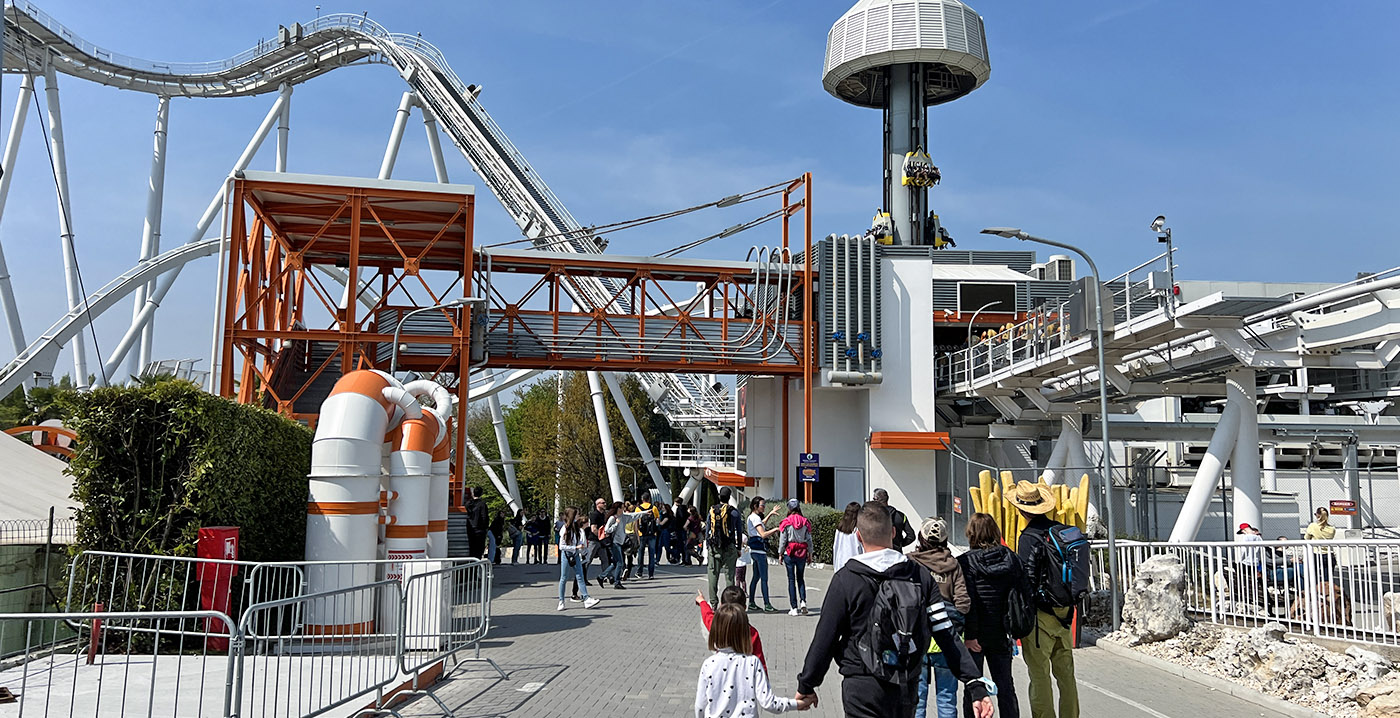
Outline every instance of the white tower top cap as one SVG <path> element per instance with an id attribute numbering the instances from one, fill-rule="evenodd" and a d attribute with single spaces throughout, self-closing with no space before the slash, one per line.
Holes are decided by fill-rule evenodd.
<path id="1" fill-rule="evenodd" d="M 974 10 L 957 0 L 860 0 L 833 25 L 828 37 L 823 80 L 824 88 L 839 99 L 860 106 L 880 108 L 886 104 L 883 70 L 890 65 L 920 63 L 928 66 L 929 78 L 925 100 L 925 106 L 940 104 L 964 96 L 987 81 L 990 71 L 983 20 Z"/>

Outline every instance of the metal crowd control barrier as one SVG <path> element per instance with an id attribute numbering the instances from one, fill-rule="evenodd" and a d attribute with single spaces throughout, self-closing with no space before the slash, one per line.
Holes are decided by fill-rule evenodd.
<path id="1" fill-rule="evenodd" d="M 238 662 L 237 693 L 234 699 L 235 715 L 278 716 L 315 716 L 382 690 L 400 680 L 398 648 L 401 630 L 401 587 L 398 581 L 387 580 L 361 586 L 260 603 L 246 610 L 238 627 L 245 637 Z M 312 615 L 327 617 L 367 614 L 375 618 L 366 624 L 315 625 L 319 628 L 300 627 L 283 631 L 293 617 Z"/>
<path id="2" fill-rule="evenodd" d="M 448 671 L 448 662 L 484 661 L 505 680 L 507 674 L 493 661 L 480 657 L 480 643 L 490 626 L 491 565 L 480 558 L 403 561 L 254 563 L 87 551 L 72 561 L 66 612 L 0 613 L 0 644 L 21 633 L 23 647 L 0 664 L 0 686 L 19 689 L 19 715 L 127 715 L 316 716 L 365 699 L 368 712 L 392 713 L 389 702 L 413 695 L 427 695 L 447 713 L 452 713 L 421 681 Z M 188 608 L 206 601 L 199 589 L 211 580 L 229 589 L 228 611 Z M 389 578 L 308 593 L 312 577 L 322 582 L 383 573 Z"/>
<path id="3" fill-rule="evenodd" d="M 0 670 L 0 683 L 15 694 L 19 715 L 114 716 L 235 716 L 236 666 L 242 644 L 230 617 L 217 611 L 184 611 L 9 613 L 0 615 L 0 639 L 16 630 L 26 637 L 22 660 Z M 205 637 L 211 623 L 219 625 L 219 633 L 233 637 L 230 651 L 222 654 L 211 651 Z"/>
<path id="4" fill-rule="evenodd" d="M 1119 586 L 1132 586 L 1139 564 L 1156 555 L 1173 554 L 1184 564 L 1187 608 L 1195 618 L 1229 626 L 1254 627 L 1271 621 L 1280 622 L 1296 633 L 1369 644 L 1400 645 L 1400 541 L 1345 541 L 1186 542 L 1180 543 L 1118 541 Z M 1104 587 L 1107 576 L 1107 544 L 1094 544 L 1095 587 Z"/>

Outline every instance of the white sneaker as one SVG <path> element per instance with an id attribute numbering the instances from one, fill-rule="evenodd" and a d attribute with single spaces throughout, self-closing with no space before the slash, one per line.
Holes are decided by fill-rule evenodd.
<path id="1" fill-rule="evenodd" d="M 788 613 L 789 616 L 796 616 L 800 615 L 798 609 L 796 608 L 792 608 Z"/>
<path id="2" fill-rule="evenodd" d="M 805 601 L 801 601 L 799 605 L 798 609 L 801 615 L 808 615 L 808 607 Z"/>
<path id="3" fill-rule="evenodd" d="M 557 611 L 564 611 L 565 609 L 565 603 L 564 601 L 560 601 L 557 607 Z"/>
<path id="4" fill-rule="evenodd" d="M 600 601 L 600 599 L 589 597 L 584 602 L 584 608 L 591 608 L 597 605 Z"/>

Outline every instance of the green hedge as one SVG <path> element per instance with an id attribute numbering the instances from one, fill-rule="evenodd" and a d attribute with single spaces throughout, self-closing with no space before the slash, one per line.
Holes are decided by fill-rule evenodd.
<path id="1" fill-rule="evenodd" d="M 227 525 L 240 527 L 240 558 L 253 561 L 300 560 L 304 555 L 307 495 L 312 432 L 306 427 L 267 410 L 212 396 L 187 382 L 170 380 L 146 386 L 106 388 L 64 396 L 70 416 L 68 424 L 80 437 L 68 471 L 74 476 L 74 498 L 82 504 L 77 513 L 77 535 L 71 551 L 100 550 L 193 557 L 199 527 Z"/>
<path id="2" fill-rule="evenodd" d="M 832 563 L 834 532 L 842 517 L 843 512 L 829 506 L 818 504 L 801 504 L 803 515 L 812 523 L 812 536 L 813 540 L 811 561 L 817 563 Z M 774 533 L 767 538 L 768 554 L 772 557 L 778 558 L 778 534 Z M 776 527 L 787 514 L 781 510 L 779 515 L 770 518 L 764 523 L 767 528 Z"/>

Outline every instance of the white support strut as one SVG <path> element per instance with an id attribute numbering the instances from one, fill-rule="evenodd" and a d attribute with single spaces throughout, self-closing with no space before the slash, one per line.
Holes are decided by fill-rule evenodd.
<path id="1" fill-rule="evenodd" d="M 145 220 L 143 228 L 140 262 L 148 260 L 160 254 L 160 244 L 167 147 L 168 122 L 170 98 L 162 95 L 158 100 L 154 133 L 152 159 L 149 179 Z M 139 351 L 132 361 L 128 371 L 130 375 L 137 376 L 151 361 L 155 322 L 147 322 L 142 332 Z M 153 281 L 137 289 L 133 297 L 132 317 L 134 322 L 155 286 Z"/>
<path id="2" fill-rule="evenodd" d="M 34 94 L 33 76 L 27 73 L 22 76 L 12 122 L 0 166 L 3 173 L 0 177 L 0 216 L 2 216 L 7 199 L 30 102 Z M 17 356 L 25 349 L 26 343 L 16 300 L 9 272 L 2 248 L 0 248 L 0 306 L 3 310 L 12 347 Z"/>
<path id="3" fill-rule="evenodd" d="M 69 311 L 75 310 L 83 299 L 78 272 L 71 213 L 71 195 L 69 191 L 65 149 L 56 72 L 51 62 L 45 66 L 45 87 L 48 110 L 50 150 L 56 186 L 56 196 L 59 213 L 60 241 L 64 264 L 65 284 Z M 80 332 L 74 335 L 72 342 L 74 365 L 74 384 L 79 390 L 89 387 L 84 336 Z"/>

